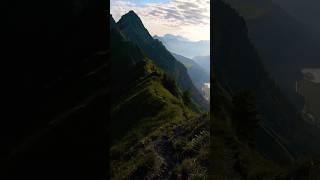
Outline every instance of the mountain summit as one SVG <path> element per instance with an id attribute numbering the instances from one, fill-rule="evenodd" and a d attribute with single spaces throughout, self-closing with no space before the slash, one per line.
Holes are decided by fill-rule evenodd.
<path id="1" fill-rule="evenodd" d="M 126 14 L 122 16 L 118 23 L 117 23 L 122 32 L 126 34 L 131 34 L 140 38 L 140 40 L 153 40 L 152 37 L 148 31 L 144 26 L 141 20 L 135 12 L 131 10 Z"/>
<path id="2" fill-rule="evenodd" d="M 122 19 L 125 20 L 130 20 L 132 22 L 140 22 L 138 23 L 142 25 L 142 22 L 138 15 L 132 10 L 129 11 L 129 12 L 122 16 L 120 20 Z"/>

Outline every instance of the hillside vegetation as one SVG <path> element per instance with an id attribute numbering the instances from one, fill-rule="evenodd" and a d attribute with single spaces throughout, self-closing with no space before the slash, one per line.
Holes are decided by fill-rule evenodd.
<path id="1" fill-rule="evenodd" d="M 192 102 L 190 95 L 181 89 L 175 79 L 168 75 L 160 68 L 156 65 L 152 59 L 147 58 L 136 44 L 128 40 L 118 28 L 113 28 L 110 33 L 112 41 L 111 71 L 114 76 L 111 81 L 113 85 L 111 92 L 112 96 L 111 119 L 111 148 L 110 152 L 111 164 L 111 175 L 112 179 L 121 179 L 136 178 L 141 179 L 148 178 L 165 179 L 170 178 L 174 179 L 181 178 L 186 178 L 191 176 L 202 177 L 206 177 L 207 173 L 209 136 L 208 124 L 209 120 L 208 114 L 198 113 L 193 111 Z"/>

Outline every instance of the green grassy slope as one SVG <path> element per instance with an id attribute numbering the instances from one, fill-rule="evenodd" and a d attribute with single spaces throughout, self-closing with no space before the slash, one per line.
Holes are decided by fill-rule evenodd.
<path id="1" fill-rule="evenodd" d="M 174 78 L 183 91 L 188 90 L 193 100 L 202 110 L 207 111 L 209 108 L 209 104 L 195 87 L 190 78 L 186 69 L 183 64 L 176 60 L 160 41 L 152 38 L 148 31 L 144 26 L 142 22 L 138 16 L 132 11 L 122 16 L 120 20 L 117 23 L 118 27 L 125 36 L 125 37 L 138 46 L 145 55 L 145 56 L 149 58 L 168 75 Z"/>
<path id="2" fill-rule="evenodd" d="M 185 159 L 194 158 L 200 153 L 200 149 L 192 149 L 199 144 L 202 151 L 206 150 L 203 144 L 208 144 L 208 132 L 204 126 L 207 122 L 198 114 L 192 112 L 189 108 L 185 106 L 181 98 L 175 96 L 167 89 L 162 84 L 161 76 L 155 75 L 151 75 L 140 79 L 135 85 L 128 89 L 128 92 L 114 108 L 112 112 L 112 119 L 118 121 L 126 119 L 135 122 L 126 132 L 124 136 L 114 143 L 111 149 L 111 175 L 116 179 L 125 179 L 129 177 L 168 177 L 172 174 L 174 169 Z M 191 163 L 197 168 L 204 169 L 201 175 L 205 175 L 205 167 L 195 163 Z M 113 126 L 112 127 L 118 130 L 122 127 Z M 125 124 L 120 122 L 119 126 L 123 126 Z M 185 154 L 186 157 L 177 157 Z M 193 140 L 196 142 L 191 141 L 195 138 L 201 138 Z M 201 143 L 195 145 L 192 143 Z M 195 137 L 196 134 L 200 137 Z"/>
<path id="3" fill-rule="evenodd" d="M 207 158 L 209 141 L 208 123 L 208 115 L 196 113 L 191 110 L 191 104 L 180 89 L 176 82 L 168 76 L 149 59 L 142 54 L 139 48 L 129 41 L 125 41 L 118 30 L 114 29 L 110 32 L 112 37 L 111 62 L 111 81 L 112 85 L 111 94 L 112 99 L 110 133 L 112 138 L 110 154 L 111 162 L 111 175 L 112 179 L 147 178 L 171 178 L 175 179 L 176 176 L 184 176 L 188 177 L 191 173 L 197 176 L 206 176 Z"/>

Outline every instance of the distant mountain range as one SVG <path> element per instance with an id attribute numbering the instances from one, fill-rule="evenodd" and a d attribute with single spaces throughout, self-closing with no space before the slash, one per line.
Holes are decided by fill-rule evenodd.
<path id="1" fill-rule="evenodd" d="M 160 40 L 169 51 L 172 52 L 179 61 L 182 60 L 188 61 L 188 63 L 194 63 L 190 61 L 193 61 L 201 67 L 208 74 L 210 74 L 210 41 L 196 41 L 198 42 L 191 41 L 184 37 L 177 35 L 165 34 L 167 35 L 161 36 L 163 37 L 155 36 L 154 37 L 154 38 Z M 182 57 L 178 58 L 180 57 L 178 56 L 184 56 Z M 188 60 L 185 59 L 188 58 Z"/>
<path id="2" fill-rule="evenodd" d="M 161 39 L 167 41 L 179 41 L 188 42 L 192 42 L 187 38 L 183 37 L 179 35 L 165 34 L 165 35 L 161 37 L 162 36 L 158 36 L 156 35 L 153 37 L 160 40 Z"/>
<path id="3" fill-rule="evenodd" d="M 174 53 L 179 54 L 191 59 L 197 56 L 205 56 L 210 55 L 210 41 L 208 40 L 195 41 L 191 41 L 186 38 L 169 34 L 167 34 L 163 36 L 159 36 L 155 35 L 154 38 L 160 40 L 168 50 Z"/>

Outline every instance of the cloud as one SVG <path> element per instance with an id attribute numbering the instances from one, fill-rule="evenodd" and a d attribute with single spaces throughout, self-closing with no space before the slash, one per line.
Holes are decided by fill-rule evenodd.
<path id="1" fill-rule="evenodd" d="M 168 2 L 158 2 L 146 3 L 142 5 L 133 3 L 133 1 L 123 0 L 110 0 L 111 6 L 110 12 L 116 20 L 119 20 L 122 15 L 126 13 L 130 10 L 134 10 L 139 16 L 142 20 L 144 24 L 151 34 L 163 35 L 168 33 L 178 35 L 184 36 L 190 39 L 195 40 L 202 40 L 210 38 L 210 1 L 206 0 L 172 0 Z"/>

